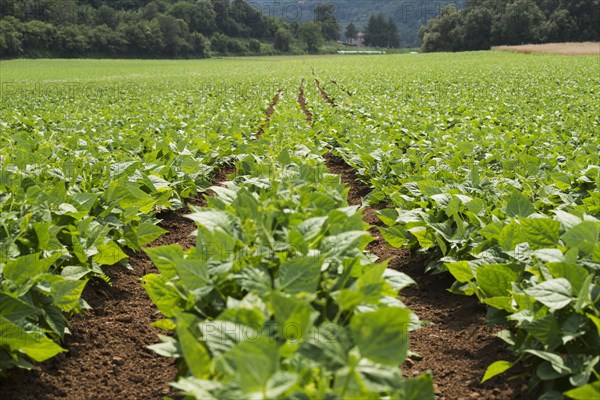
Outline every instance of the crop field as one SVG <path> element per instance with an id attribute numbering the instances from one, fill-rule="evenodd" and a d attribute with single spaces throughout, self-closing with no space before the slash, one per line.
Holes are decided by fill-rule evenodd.
<path id="1" fill-rule="evenodd" d="M 595 56 L 528 55 L 500 52 L 454 54 L 238 58 L 191 61 L 119 60 L 17 60 L 0 62 L 0 397 L 4 399 L 413 399 L 596 399 L 600 397 L 600 58 Z"/>

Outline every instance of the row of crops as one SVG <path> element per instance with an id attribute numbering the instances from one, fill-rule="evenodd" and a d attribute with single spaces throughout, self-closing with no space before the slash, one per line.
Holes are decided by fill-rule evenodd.
<path id="1" fill-rule="evenodd" d="M 146 251 L 160 273 L 145 275 L 142 284 L 164 317 L 154 325 L 166 331 L 152 350 L 181 360 L 182 373 L 174 385 L 191 398 L 434 398 L 432 379 L 427 373 L 407 380 L 398 367 L 409 354 L 408 336 L 421 326 L 418 317 L 397 300 L 398 291 L 414 282 L 406 275 L 389 269 L 363 250 L 372 239 L 357 207 L 348 207 L 346 190 L 339 177 L 328 173 L 322 156 L 328 152 L 341 156 L 373 190 L 364 200 L 365 205 L 380 204 L 381 233 L 391 246 L 410 248 L 425 255 L 427 272 L 452 274 L 456 282 L 450 290 L 460 295 L 474 295 L 488 307 L 488 321 L 504 328 L 499 335 L 515 353 L 514 360 L 499 360 L 486 371 L 484 381 L 522 363 L 542 399 L 593 399 L 599 394 L 600 326 L 598 275 L 600 264 L 600 100 L 597 58 L 528 57 L 492 53 L 481 55 L 437 55 L 418 60 L 403 56 L 379 58 L 375 67 L 369 58 L 345 60 L 321 58 L 280 61 L 211 61 L 200 63 L 115 62 L 108 71 L 83 60 L 71 78 L 41 62 L 39 70 L 7 69 L 0 113 L 0 255 L 0 372 L 46 360 L 65 350 L 59 345 L 68 331 L 67 317 L 88 307 L 80 295 L 89 279 L 107 279 L 103 269 L 127 262 L 127 251 Z M 144 249 L 165 231 L 155 225 L 160 211 L 179 208 L 191 197 L 206 191 L 208 207 L 189 207 L 198 228 L 195 248 L 185 251 L 178 245 Z M 224 186 L 210 186 L 211 173 L 234 162 L 238 173 Z M 67 92 L 36 87 L 35 74 L 51 84 L 73 78 Z M 308 124 L 295 99 L 301 80 L 313 124 Z M 259 130 L 264 112 L 278 90 L 282 95 L 270 122 Z M 336 106 L 326 104 L 313 84 L 317 78 Z"/>
<path id="2" fill-rule="evenodd" d="M 500 360 L 489 367 L 484 381 L 509 369 L 518 362 L 532 370 L 530 386 L 540 389 L 545 399 L 561 398 L 564 391 L 572 398 L 596 398 L 600 393 L 598 378 L 600 355 L 600 327 L 598 273 L 600 264 L 600 100 L 597 59 L 575 61 L 559 60 L 550 65 L 529 63 L 526 72 L 498 75 L 500 71 L 430 71 L 418 80 L 383 74 L 370 86 L 358 85 L 350 72 L 326 76 L 332 83 L 326 88 L 339 106 L 333 110 L 319 106 L 316 111 L 335 152 L 358 171 L 362 178 L 374 189 L 366 199 L 371 204 L 383 202 L 390 206 L 378 212 L 386 227 L 380 231 L 391 246 L 412 248 L 428 256 L 426 268 L 432 273 L 449 271 L 457 281 L 450 290 L 459 294 L 474 295 L 488 307 L 488 321 L 506 327 L 499 335 L 517 356 L 516 361 Z"/>
<path id="3" fill-rule="evenodd" d="M 31 361 L 43 361 L 65 351 L 60 345 L 68 331 L 67 316 L 89 307 L 81 297 L 85 284 L 92 278 L 108 279 L 103 270 L 107 266 L 126 262 L 126 248 L 137 252 L 165 232 L 157 226 L 156 214 L 164 210 L 180 208 L 185 200 L 210 184 L 209 176 L 250 134 L 250 130 L 262 117 L 262 96 L 240 102 L 241 92 L 233 87 L 214 87 L 205 83 L 197 87 L 171 89 L 169 82 L 161 81 L 149 85 L 140 80 L 128 82 L 117 81 L 65 84 L 67 91 L 43 89 L 32 83 L 4 84 L 0 124 L 2 131 L 0 138 L 0 270 L 1 274 L 0 309 L 0 373 L 12 367 L 31 368 Z M 201 113 L 190 113 L 190 106 L 199 100 L 205 102 Z M 228 113 L 234 104 L 239 113 Z M 247 90 L 256 90 L 250 82 Z"/>

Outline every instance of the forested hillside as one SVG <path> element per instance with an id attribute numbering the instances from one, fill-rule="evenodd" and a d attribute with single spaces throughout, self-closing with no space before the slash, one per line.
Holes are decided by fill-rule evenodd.
<path id="1" fill-rule="evenodd" d="M 244 0 L 199 0 L 195 1 L 159 0 L 149 1 L 141 0 L 38 0 L 30 2 L 17 0 L 1 0 L 0 39 L 0 56 L 10 57 L 19 56 L 59 56 L 63 57 L 94 56 L 161 57 L 205 57 L 210 50 L 222 54 L 261 53 L 261 42 L 257 39 L 272 39 L 278 28 L 276 20 L 266 17 Z"/>
<path id="2" fill-rule="evenodd" d="M 600 0 L 467 0 L 467 7 L 461 10 L 451 6 L 444 8 L 439 17 L 429 21 L 428 25 L 421 30 L 422 51 L 448 51 L 481 50 L 489 49 L 491 45 L 505 44 L 510 45 L 533 43 L 596 41 L 600 40 Z"/>
<path id="3" fill-rule="evenodd" d="M 265 0 L 253 0 L 252 3 L 264 13 L 278 17 L 288 21 L 296 20 L 302 22 L 308 21 L 314 18 L 314 7 L 320 3 L 332 4 L 334 8 L 334 14 L 343 31 L 348 24 L 352 23 L 361 31 L 366 29 L 370 15 L 383 13 L 386 18 L 390 17 L 398 26 L 401 39 L 402 47 L 418 47 L 420 43 L 418 34 L 420 27 L 426 24 L 431 19 L 437 17 L 445 6 L 453 4 L 460 8 L 464 6 L 466 0 L 415 1 L 397 0 Z"/>

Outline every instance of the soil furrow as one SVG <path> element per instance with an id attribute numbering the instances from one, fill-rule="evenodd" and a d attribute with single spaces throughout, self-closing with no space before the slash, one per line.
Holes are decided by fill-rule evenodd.
<path id="1" fill-rule="evenodd" d="M 500 359 L 509 360 L 515 359 L 501 340 L 494 336 L 495 330 L 488 327 L 485 316 L 486 312 L 485 308 L 479 304 L 476 298 L 456 295 L 446 291 L 452 285 L 452 278 L 447 274 L 429 275 L 425 274 L 423 264 L 406 249 L 395 249 L 388 245 L 379 232 L 378 227 L 383 225 L 376 214 L 376 209 L 367 206 L 363 209 L 364 221 L 374 226 L 370 231 L 375 239 L 366 249 L 378 256 L 380 261 L 388 260 L 390 267 L 408 274 L 416 281 L 417 285 L 402 290 L 400 299 L 424 321 L 429 321 L 426 326 L 410 334 L 410 349 L 418 354 L 407 361 L 402 367 L 406 376 L 413 376 L 428 370 L 432 370 L 438 399 L 525 399 L 531 397 L 526 392 L 525 383 L 523 379 L 509 381 L 505 379 L 494 379 L 483 384 L 479 383 L 488 365 Z M 342 158 L 329 154 L 325 154 L 326 163 L 330 171 L 340 175 L 343 181 L 349 188 L 349 204 L 354 205 L 362 204 L 362 198 L 370 192 L 369 187 L 358 180 L 356 172 Z"/>
<path id="2" fill-rule="evenodd" d="M 330 82 L 333 83 L 337 87 L 344 92 L 350 97 L 354 96 L 352 95 L 354 94 L 350 91 L 341 86 L 337 81 L 333 80 Z"/>
<path id="3" fill-rule="evenodd" d="M 270 121 L 271 117 L 275 111 L 275 108 L 281 97 L 282 90 L 281 89 L 277 91 L 268 107 L 265 113 L 265 117 L 263 121 L 260 125 L 256 134 L 257 137 L 261 136 L 264 132 L 264 129 L 266 126 Z"/>
<path id="4" fill-rule="evenodd" d="M 319 81 L 320 80 L 315 79 L 315 82 L 318 89 L 320 93 L 320 95 L 325 102 L 333 107 L 336 107 L 335 103 L 333 101 L 325 91 L 322 87 Z"/>
<path id="5" fill-rule="evenodd" d="M 129 252 L 129 259 L 132 269 L 127 269 L 124 265 L 104 268 L 111 281 L 111 285 L 97 279 L 89 283 L 83 293 L 83 297 L 93 309 L 73 317 L 70 324 L 72 334 L 66 336 L 64 346 L 68 352 L 44 363 L 39 364 L 31 371 L 15 371 L 1 384 L 0 395 L 2 399 L 28 400 L 81 399 L 107 400 L 120 399 L 159 399 L 174 394 L 168 384 L 175 379 L 177 369 L 172 360 L 158 355 L 145 347 L 159 341 L 157 335 L 160 331 L 149 325 L 160 318 L 158 311 L 140 284 L 140 280 L 145 274 L 158 272 L 145 254 Z M 188 235 L 196 228 L 193 222 L 183 217 L 188 209 L 158 215 L 163 220 L 160 226 L 169 231 L 150 246 L 178 243 L 187 248 L 193 245 L 194 239 Z"/>
<path id="6" fill-rule="evenodd" d="M 304 94 L 304 80 L 302 80 L 299 90 L 297 98 L 297 100 L 300 106 L 303 113 L 305 114 L 306 120 L 311 125 L 313 121 L 313 117 L 311 113 L 308 109 L 307 107 L 307 103 Z"/>
<path id="7" fill-rule="evenodd" d="M 128 251 L 131 269 L 121 266 L 104 268 L 111 281 L 110 285 L 99 279 L 92 280 L 84 290 L 83 297 L 93 309 L 73 317 L 70 322 L 71 335 L 66 336 L 63 346 L 69 351 L 44 363 L 37 364 L 32 371 L 15 370 L 4 380 L 0 382 L 0 398 L 8 400 L 48 400 L 67 399 L 71 400 L 160 399 L 166 396 L 174 396 L 174 392 L 168 384 L 176 379 L 177 367 L 174 360 L 160 356 L 146 347 L 159 342 L 158 333 L 165 333 L 149 325 L 162 317 L 139 282 L 147 273 L 159 273 L 144 252 L 137 253 Z M 195 239 L 191 234 L 196 228 L 195 223 L 184 217 L 190 210 L 186 207 L 180 210 L 161 213 L 156 217 L 162 220 L 159 226 L 168 231 L 149 246 L 152 247 L 171 244 L 180 244 L 185 250 L 195 245 Z M 236 171 L 235 165 L 226 165 L 216 171 L 211 182 L 215 185 L 220 184 Z M 203 196 L 188 200 L 190 204 L 203 207 L 207 204 Z"/>

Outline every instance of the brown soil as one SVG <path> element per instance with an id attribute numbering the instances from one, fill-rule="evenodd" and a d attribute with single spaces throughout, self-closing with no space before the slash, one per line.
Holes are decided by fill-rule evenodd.
<path id="1" fill-rule="evenodd" d="M 305 114 L 306 120 L 311 125 L 313 121 L 313 117 L 311 113 L 308 109 L 307 107 L 307 103 L 304 94 L 304 80 L 302 80 L 297 98 L 297 100 L 300 106 L 303 113 Z"/>
<path id="2" fill-rule="evenodd" d="M 335 107 L 336 106 L 332 100 L 324 90 L 321 85 L 319 81 L 320 80 L 315 79 L 315 82 L 318 89 L 320 93 L 320 95 L 325 102 L 333 107 Z"/>
<path id="3" fill-rule="evenodd" d="M 256 134 L 257 137 L 263 134 L 265 126 L 269 123 L 271 117 L 275 111 L 275 108 L 281 97 L 281 90 L 279 90 L 274 96 L 265 113 L 265 118 L 259 127 L 259 128 Z"/>
<path id="4" fill-rule="evenodd" d="M 514 356 L 505 348 L 504 343 L 494 335 L 496 331 L 486 326 L 485 309 L 475 298 L 456 295 L 446 291 L 452 285 L 452 277 L 446 274 L 430 275 L 424 274 L 424 267 L 417 257 L 411 255 L 409 250 L 391 248 L 383 238 L 376 227 L 383 225 L 376 214 L 376 209 L 363 207 L 364 221 L 374 226 L 370 231 L 375 239 L 366 249 L 379 257 L 379 261 L 389 260 L 390 267 L 408 274 L 418 285 L 403 289 L 400 299 L 424 321 L 429 322 L 425 327 L 412 333 L 410 337 L 410 350 L 419 354 L 408 360 L 403 366 L 404 374 L 409 377 L 430 370 L 434 376 L 437 399 L 525 399 L 533 397 L 526 393 L 525 381 L 521 379 L 508 381 L 504 376 L 497 377 L 483 384 L 479 383 L 488 365 L 498 360 L 513 360 Z M 348 202 L 352 205 L 362 205 L 362 199 L 370 190 L 368 186 L 358 180 L 356 172 L 339 157 L 325 154 L 326 163 L 330 171 L 340 175 L 343 181 L 349 188 Z"/>
<path id="5" fill-rule="evenodd" d="M 600 42 L 570 42 L 566 43 L 531 44 L 512 46 L 493 46 L 491 50 L 508 51 L 517 52 L 526 54 L 539 53 L 570 55 L 600 55 Z"/>
<path id="6" fill-rule="evenodd" d="M 168 384 L 175 379 L 177 368 L 172 360 L 158 355 L 145 347 L 160 341 L 156 335 L 162 331 L 150 327 L 150 323 L 162 318 L 140 284 L 140 280 L 144 275 L 157 271 L 144 253 L 130 253 L 129 261 L 132 269 L 121 266 L 106 268 L 106 272 L 112 281 L 110 285 L 98 279 L 89 282 L 82 296 L 93 308 L 88 312 L 74 316 L 71 322 L 71 335 L 67 336 L 64 345 L 68 352 L 44 363 L 38 364 L 30 371 L 14 371 L 0 384 L 0 398 L 19 400 L 92 399 L 96 400 L 131 399 L 158 399 L 174 394 Z M 159 225 L 170 232 L 155 241 L 151 246 L 178 243 L 187 249 L 195 243 L 190 234 L 195 228 L 195 223 L 183 217 L 188 209 L 158 215 L 165 220 Z M 204 199 L 200 199 L 195 202 L 201 206 Z"/>
<path id="7" fill-rule="evenodd" d="M 350 97 L 354 96 L 352 95 L 354 94 L 350 91 L 341 86 L 337 81 L 333 80 L 330 82 L 332 83 L 337 87 L 344 92 Z"/>
<path id="8" fill-rule="evenodd" d="M 99 279 L 91 281 L 84 290 L 83 297 L 91 306 L 93 310 L 73 317 L 70 326 L 72 334 L 67 336 L 64 345 L 68 352 L 44 363 L 37 364 L 32 371 L 15 370 L 5 379 L 0 381 L 0 398 L 8 400 L 46 400 L 67 399 L 71 400 L 156 399 L 176 395 L 168 384 L 176 379 L 177 367 L 172 360 L 158 355 L 145 347 L 160 342 L 156 334 L 165 332 L 151 327 L 150 323 L 162 318 L 140 284 L 140 280 L 145 274 L 158 272 L 145 254 L 129 252 L 129 260 L 132 270 L 120 265 L 105 269 L 111 281 L 110 285 Z M 149 246 L 151 247 L 176 243 L 187 249 L 195 245 L 195 238 L 190 235 L 196 228 L 192 221 L 183 216 L 189 212 L 186 206 L 183 210 L 164 212 L 156 217 L 163 220 L 159 225 L 168 231 Z M 220 184 L 236 171 L 234 165 L 227 165 L 218 170 L 213 178 L 213 184 Z M 203 196 L 188 200 L 196 206 L 207 206 Z"/>

